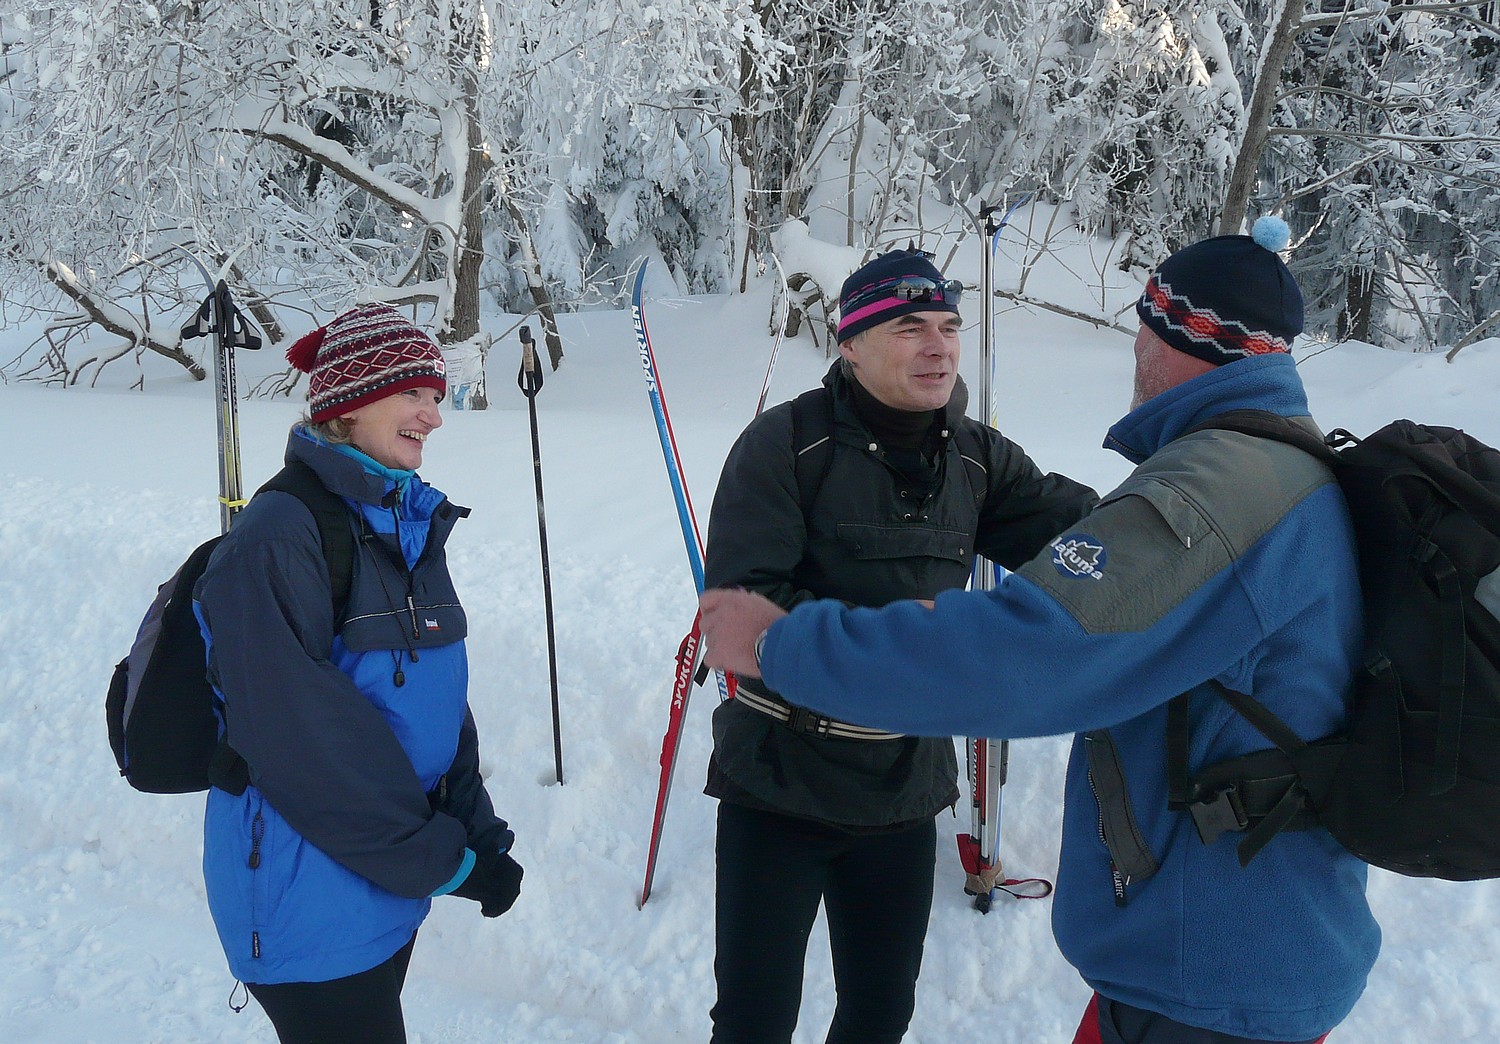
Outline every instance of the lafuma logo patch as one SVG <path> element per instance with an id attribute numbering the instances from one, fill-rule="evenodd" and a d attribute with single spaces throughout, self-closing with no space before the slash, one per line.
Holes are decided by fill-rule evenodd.
<path id="1" fill-rule="evenodd" d="M 1085 534 L 1072 534 L 1058 539 L 1051 545 L 1053 554 L 1052 561 L 1058 572 L 1065 576 L 1077 578 L 1087 577 L 1097 580 L 1103 579 L 1103 572 L 1107 559 L 1107 553 L 1102 543 Z"/>

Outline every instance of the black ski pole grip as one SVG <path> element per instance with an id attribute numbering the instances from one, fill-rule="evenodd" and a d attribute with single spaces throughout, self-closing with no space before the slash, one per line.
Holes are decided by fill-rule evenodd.
<path id="1" fill-rule="evenodd" d="M 1000 204 L 981 204 L 979 216 L 984 226 L 986 236 L 992 238 L 1001 225 L 997 216 L 1001 210 Z"/>

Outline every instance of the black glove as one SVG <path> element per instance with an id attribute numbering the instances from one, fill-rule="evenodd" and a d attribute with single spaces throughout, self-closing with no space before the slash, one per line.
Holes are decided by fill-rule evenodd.
<path id="1" fill-rule="evenodd" d="M 502 853 L 478 856 L 474 867 L 465 879 L 451 894 L 479 902 L 483 917 L 498 917 L 510 909 L 519 895 L 523 869 L 506 851 Z"/>

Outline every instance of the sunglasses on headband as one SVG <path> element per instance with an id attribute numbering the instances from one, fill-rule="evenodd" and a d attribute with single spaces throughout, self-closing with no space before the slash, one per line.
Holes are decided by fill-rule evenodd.
<path id="1" fill-rule="evenodd" d="M 872 306 L 876 302 L 894 300 L 912 303 L 930 303 L 935 301 L 945 306 L 956 308 L 962 294 L 962 283 L 958 280 L 934 280 L 929 277 L 913 275 L 880 280 L 861 288 L 841 303 L 841 311 L 846 318 L 857 314 L 861 309 Z"/>
<path id="2" fill-rule="evenodd" d="M 926 277 L 908 276 L 900 279 L 891 287 L 889 295 L 908 302 L 927 303 L 935 299 L 944 304 L 957 305 L 961 298 L 963 287 L 961 280 L 953 279 L 938 281 Z"/>

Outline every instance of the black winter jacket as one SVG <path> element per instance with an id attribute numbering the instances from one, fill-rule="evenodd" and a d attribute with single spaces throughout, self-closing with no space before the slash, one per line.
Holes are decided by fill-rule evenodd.
<path id="1" fill-rule="evenodd" d="M 1018 567 L 1094 506 L 1094 491 L 1063 476 L 1042 473 L 1023 451 L 997 431 L 963 415 L 968 395 L 961 381 L 940 417 L 935 487 L 924 495 L 896 469 L 855 410 L 851 385 L 836 363 L 822 382 L 831 399 L 833 452 L 811 504 L 800 504 L 795 456 L 792 403 L 774 406 L 749 425 L 729 452 L 713 503 L 705 562 L 706 588 L 738 586 L 763 594 L 787 609 L 814 598 L 836 598 L 852 605 L 878 607 L 900 599 L 927 598 L 967 583 L 976 552 L 1007 568 Z M 716 709 L 707 793 L 716 798 L 857 830 L 904 827 L 929 817 L 958 799 L 956 759 L 951 739 L 868 740 L 827 738 L 798 730 L 731 700 Z M 974 436 L 964 441 L 984 447 L 978 467 L 965 466 L 955 434 L 962 425 Z M 741 686 L 773 697 L 758 681 L 742 678 Z M 982 498 L 972 486 L 982 469 L 986 486 Z M 798 433 L 809 444 L 824 435 L 819 431 Z"/>

